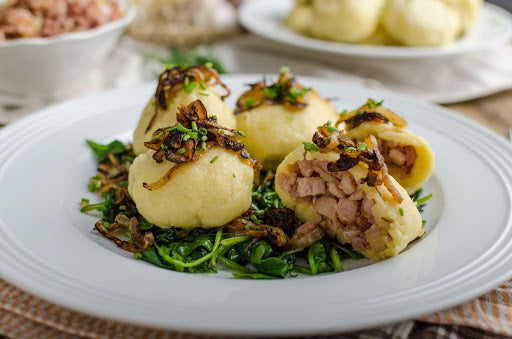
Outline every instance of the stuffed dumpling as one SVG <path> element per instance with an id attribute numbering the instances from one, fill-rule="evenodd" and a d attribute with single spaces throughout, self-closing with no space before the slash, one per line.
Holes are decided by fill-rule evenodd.
<path id="1" fill-rule="evenodd" d="M 332 126 L 324 125 L 316 132 L 312 143 L 304 143 L 287 156 L 277 169 L 276 178 L 276 191 L 286 207 L 293 209 L 300 220 L 321 226 L 329 236 L 336 237 L 342 243 L 351 244 L 354 249 L 371 259 L 377 260 L 396 255 L 404 249 L 408 243 L 423 234 L 422 220 L 416 206 L 407 193 L 387 172 L 386 166 L 380 154 L 374 136 L 368 136 L 364 142 L 356 143 L 350 139 L 342 138 L 340 132 Z"/>
<path id="2" fill-rule="evenodd" d="M 251 206 L 251 190 L 254 177 L 254 171 L 260 165 L 249 156 L 243 145 L 239 143 L 232 130 L 219 126 L 214 118 L 208 117 L 205 108 L 199 100 L 187 106 L 180 106 L 177 116 L 178 123 L 173 127 L 157 129 L 152 135 L 152 139 L 144 144 L 150 150 L 136 158 L 129 171 L 128 190 L 142 216 L 151 223 L 163 228 L 175 227 L 188 228 L 202 227 L 206 228 L 222 226 L 238 217 Z"/>
<path id="3" fill-rule="evenodd" d="M 145 107 L 135 130 L 133 140 L 133 148 L 136 155 L 140 154 L 145 152 L 144 142 L 149 140 L 153 131 L 160 127 L 171 126 L 176 123 L 176 114 L 178 106 L 182 104 L 187 105 L 196 100 L 200 100 L 209 112 L 215 112 L 217 118 L 220 125 L 230 128 L 236 128 L 236 123 L 232 109 L 223 101 L 230 93 L 229 89 L 219 80 L 219 74 L 212 68 L 205 65 L 183 69 L 179 67 L 175 67 L 165 71 L 160 75 L 157 89 L 154 96 Z M 216 85 L 220 85 L 226 92 L 222 97 L 216 90 Z"/>
<path id="4" fill-rule="evenodd" d="M 404 119 L 388 109 L 382 106 L 382 103 L 369 99 L 365 105 L 344 115 L 339 122 L 338 126 L 345 130 L 345 137 L 359 141 L 363 141 L 370 133 L 376 137 L 380 151 L 386 162 L 390 175 L 400 183 L 410 195 L 423 186 L 433 172 L 435 161 L 434 153 L 427 141 L 422 137 L 405 129 L 407 123 Z"/>
<path id="5" fill-rule="evenodd" d="M 288 154 L 310 136 L 315 131 L 316 127 L 328 120 L 335 121 L 338 117 L 336 109 L 329 101 L 323 98 L 315 91 L 305 87 L 296 82 L 295 77 L 285 67 L 281 73 L 278 81 L 269 85 L 262 81 L 251 85 L 251 89 L 242 94 L 237 102 L 235 113 L 237 124 L 237 128 L 245 133 L 246 137 L 243 141 L 249 153 L 258 159 L 266 169 L 275 169 L 284 158 Z"/>

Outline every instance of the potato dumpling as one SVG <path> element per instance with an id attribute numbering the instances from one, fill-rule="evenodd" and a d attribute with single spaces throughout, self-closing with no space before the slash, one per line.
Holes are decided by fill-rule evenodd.
<path id="1" fill-rule="evenodd" d="M 313 10 L 311 6 L 307 5 L 301 5 L 297 4 L 297 5 L 288 15 L 286 19 L 286 23 L 289 27 L 298 32 L 304 34 L 308 35 L 313 22 Z"/>
<path id="2" fill-rule="evenodd" d="M 343 117 L 340 125 L 345 131 L 344 137 L 358 141 L 362 141 L 370 134 L 376 137 L 380 149 L 388 168 L 389 174 L 401 184 L 410 195 L 424 185 L 433 172 L 435 164 L 435 155 L 429 144 L 424 138 L 405 129 L 407 123 L 404 119 L 370 98 L 366 104 Z M 387 121 L 388 118 L 394 121 Z"/>
<path id="3" fill-rule="evenodd" d="M 244 93 L 238 100 L 236 114 L 237 128 L 245 133 L 246 137 L 242 140 L 248 152 L 259 160 L 265 169 L 275 169 L 284 158 L 288 154 L 305 140 L 309 139 L 317 126 L 329 120 L 335 121 L 339 116 L 334 106 L 328 101 L 318 95 L 315 91 L 306 89 L 296 82 L 291 74 L 284 72 L 277 83 L 268 86 L 262 82 L 253 85 L 252 89 Z"/>
<path id="4" fill-rule="evenodd" d="M 339 160 L 339 153 L 335 150 L 317 152 L 307 151 L 302 144 L 288 155 L 279 166 L 276 175 L 276 191 L 286 207 L 292 209 L 303 222 L 314 223 L 321 226 L 329 236 L 335 237 L 342 243 L 351 244 L 354 249 L 370 259 L 377 260 L 393 256 L 402 251 L 408 244 L 423 233 L 421 216 L 418 211 L 415 204 L 404 189 L 390 176 L 389 179 L 402 198 L 402 202 L 397 202 L 383 184 L 372 187 L 360 182 L 368 176 L 368 166 L 361 162 L 348 170 L 332 172 L 328 170 L 327 163 Z"/>
<path id="5" fill-rule="evenodd" d="M 389 7 L 384 11 L 383 18 L 383 24 L 387 32 L 393 39 L 402 44 L 409 46 L 438 46 L 447 44 L 454 41 L 460 32 L 460 21 L 459 16 L 454 8 L 448 5 L 441 0 L 394 0 L 389 3 Z"/>
<path id="6" fill-rule="evenodd" d="M 238 217 L 250 207 L 251 201 L 251 191 L 254 175 L 253 168 L 240 160 L 238 155 L 217 145 L 195 162 L 185 164 L 175 171 L 171 179 L 161 188 L 151 191 L 143 187 L 143 183 L 149 183 L 156 182 L 177 164 L 169 162 L 158 163 L 153 160 L 151 151 L 137 156 L 130 169 L 128 190 L 135 203 L 140 214 L 148 221 L 162 228 L 176 227 L 191 228 L 201 227 L 206 228 L 221 226 Z"/>
<path id="7" fill-rule="evenodd" d="M 376 30 L 371 36 L 364 40 L 358 43 L 368 45 L 394 45 L 395 43 L 387 33 L 383 26 L 379 25 Z"/>
<path id="8" fill-rule="evenodd" d="M 451 6 L 456 10 L 459 15 L 460 21 L 460 25 L 461 29 L 460 33 L 463 33 L 471 29 L 476 23 L 480 15 L 481 8 L 484 0 L 442 0 Z"/>
<path id="9" fill-rule="evenodd" d="M 216 84 L 220 84 L 216 78 L 217 74 L 213 69 L 208 69 L 204 66 L 199 66 L 186 69 L 175 68 L 165 71 L 160 77 L 159 85 L 155 97 L 150 100 L 144 109 L 135 130 L 133 138 L 133 148 L 136 155 L 146 152 L 143 143 L 150 139 L 152 132 L 158 128 L 165 126 L 173 126 L 176 122 L 176 113 L 180 104 L 187 105 L 196 100 L 201 100 L 204 105 L 209 112 L 215 112 L 220 125 L 231 128 L 236 128 L 236 123 L 232 109 L 225 103 L 215 88 Z M 159 95 L 165 96 L 164 98 L 165 108 L 160 104 L 158 99 Z M 169 79 L 178 79 L 168 85 Z M 167 85 L 169 89 L 158 91 Z M 197 79 L 201 77 L 206 78 L 202 82 Z M 189 80 L 183 80 L 189 77 Z"/>
<path id="10" fill-rule="evenodd" d="M 311 35 L 318 38 L 342 42 L 357 43 L 369 38 L 376 30 L 386 0 L 317 0 L 313 2 L 313 15 L 311 29 Z"/>

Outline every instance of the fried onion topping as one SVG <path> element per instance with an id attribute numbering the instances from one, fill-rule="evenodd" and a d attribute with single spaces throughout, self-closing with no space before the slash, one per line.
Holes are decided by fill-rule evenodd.
<path id="1" fill-rule="evenodd" d="M 154 113 L 145 131 L 147 133 L 153 126 L 160 114 L 160 112 L 168 109 L 168 105 L 179 91 L 184 90 L 189 93 L 197 87 L 214 86 L 220 85 L 226 92 L 221 98 L 223 100 L 231 94 L 230 90 L 225 84 L 220 81 L 219 75 L 215 69 L 206 65 L 183 68 L 177 66 L 166 70 L 160 74 L 157 89 L 154 96 Z"/>
<path id="2" fill-rule="evenodd" d="M 177 165 L 172 167 L 163 177 L 153 184 L 143 183 L 144 187 L 149 190 L 154 190 L 159 188 L 166 184 L 172 177 L 172 173 L 176 170 L 183 164 L 196 161 L 214 146 L 220 146 L 232 152 L 236 153 L 243 162 L 253 167 L 257 173 L 261 168 L 260 164 L 256 159 L 252 159 L 242 143 L 239 142 L 238 136 L 243 136 L 242 132 L 220 126 L 215 118 L 208 116 L 206 109 L 200 100 L 196 100 L 187 106 L 181 104 L 178 108 L 177 119 L 177 124 L 171 127 L 161 128 L 157 129 L 152 135 L 152 139 L 144 144 L 147 148 L 155 151 L 152 157 L 157 163 L 161 163 L 164 159 Z"/>
<path id="3" fill-rule="evenodd" d="M 261 106 L 277 105 L 281 104 L 289 108 L 292 112 L 301 110 L 307 106 L 306 95 L 312 88 L 306 88 L 297 82 L 294 75 L 288 69 L 281 71 L 278 81 L 267 85 L 265 77 L 262 81 L 250 85 L 251 89 L 242 94 L 237 101 L 236 106 L 235 115 L 255 108 Z"/>
<path id="4" fill-rule="evenodd" d="M 391 124 L 398 127 L 403 128 L 407 126 L 407 121 L 399 115 L 388 109 L 381 106 L 381 103 L 375 103 L 373 99 L 368 99 L 366 104 L 361 107 L 342 116 L 340 120 L 337 121 L 336 125 L 343 123 L 345 123 L 345 129 L 348 130 L 353 129 L 366 122 L 375 122 L 387 124 Z"/>
<path id="5" fill-rule="evenodd" d="M 143 234 L 141 231 L 139 223 L 136 217 L 132 217 L 129 221 L 129 229 L 132 235 L 133 243 L 119 239 L 111 233 L 116 230 L 121 226 L 116 223 L 111 224 L 108 229 L 104 222 L 100 220 L 95 225 L 96 230 L 102 235 L 108 239 L 112 241 L 119 247 L 129 252 L 136 253 L 141 253 L 145 251 L 148 247 L 154 243 L 154 237 L 152 232 L 147 232 Z"/>
<path id="6" fill-rule="evenodd" d="M 387 166 L 385 163 L 384 158 L 380 152 L 376 138 L 372 135 L 368 135 L 363 142 L 357 143 L 350 139 L 343 137 L 342 132 L 329 124 L 318 127 L 312 139 L 314 144 L 320 152 L 326 152 L 332 150 L 336 150 L 339 154 L 339 159 L 328 164 L 327 169 L 332 172 L 346 171 L 360 163 L 365 163 L 368 167 L 368 175 L 364 178 L 360 179 L 360 184 L 366 183 L 368 186 L 373 187 L 384 184 L 396 202 L 400 203 L 403 199 L 400 193 L 393 184 L 390 179 Z"/>

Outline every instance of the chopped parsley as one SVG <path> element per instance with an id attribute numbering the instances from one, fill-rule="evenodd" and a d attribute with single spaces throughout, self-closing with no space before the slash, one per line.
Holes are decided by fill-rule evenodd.
<path id="1" fill-rule="evenodd" d="M 318 146 L 312 143 L 307 142 L 303 142 L 304 148 L 307 151 L 312 151 L 317 152 L 321 149 Z"/>

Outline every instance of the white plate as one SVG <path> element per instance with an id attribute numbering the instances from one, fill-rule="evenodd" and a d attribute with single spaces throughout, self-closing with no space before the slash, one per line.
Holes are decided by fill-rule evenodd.
<path id="1" fill-rule="evenodd" d="M 263 37 L 282 44 L 315 51 L 341 55 L 389 59 L 414 59 L 456 55 L 481 51 L 505 44 L 512 38 L 512 15 L 502 8 L 488 3 L 484 3 L 479 21 L 474 29 L 460 38 L 452 44 L 441 47 L 412 47 L 364 45 L 334 42 L 310 38 L 299 34 L 287 27 L 284 22 L 286 15 L 293 9 L 294 0 L 259 0 L 244 2 L 239 12 L 239 18 L 242 25 L 250 31 Z"/>
<path id="2" fill-rule="evenodd" d="M 165 270 L 134 259 L 91 230 L 97 218 L 77 212 L 81 197 L 99 200 L 87 188 L 88 178 L 95 173 L 94 161 L 85 143 L 86 138 L 102 142 L 117 138 L 128 139 L 142 109 L 154 89 L 154 84 L 112 91 L 58 105 L 5 128 L 0 134 L 0 273 L 3 278 L 36 295 L 71 309 L 126 322 L 170 329 L 209 333 L 238 334 L 313 334 L 353 330 L 414 317 L 452 306 L 483 293 L 512 276 L 512 230 L 511 217 L 512 149 L 504 139 L 484 128 L 445 109 L 390 93 L 359 88 L 338 82 L 303 77 L 304 84 L 316 89 L 326 97 L 336 97 L 339 109 L 356 107 L 369 97 L 385 100 L 385 104 L 406 117 L 412 130 L 427 137 L 437 155 L 436 169 L 425 189 L 435 195 L 423 217 L 428 220 L 426 237 L 396 257 L 357 269 L 349 261 L 344 264 L 354 269 L 341 273 L 273 281 L 234 280 L 226 270 L 217 274 L 186 274 Z M 261 75 L 233 75 L 223 78 L 233 91 L 229 104 L 244 90 L 244 84 L 255 82 Z"/>

